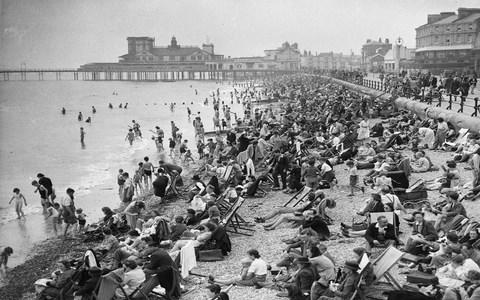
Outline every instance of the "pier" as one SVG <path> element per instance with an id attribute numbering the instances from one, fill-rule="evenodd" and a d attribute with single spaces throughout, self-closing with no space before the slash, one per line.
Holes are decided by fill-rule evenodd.
<path id="1" fill-rule="evenodd" d="M 55 80 L 108 81 L 138 81 L 167 82 L 187 80 L 247 80 L 272 77 L 280 75 L 293 73 L 296 71 L 284 70 L 188 70 L 180 70 L 176 69 L 168 70 L 132 70 L 128 69 L 124 70 L 120 69 L 80 69 L 8 69 L 0 70 L 0 81 L 32 81 Z"/>

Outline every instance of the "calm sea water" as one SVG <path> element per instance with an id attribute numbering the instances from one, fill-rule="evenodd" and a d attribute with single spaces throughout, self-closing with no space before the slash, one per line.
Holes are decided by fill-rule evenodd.
<path id="1" fill-rule="evenodd" d="M 32 244 L 53 235 L 42 213 L 38 194 L 34 194 L 31 182 L 40 171 L 52 179 L 58 196 L 63 196 L 67 187 L 76 189 L 76 206 L 82 208 L 87 215 L 89 223 L 101 218 L 101 206 L 118 207 L 116 175 L 119 168 L 132 172 L 138 162 L 145 156 L 149 156 L 154 163 L 158 163 L 158 154 L 150 130 L 157 125 L 164 129 L 166 137 L 170 137 L 170 121 L 174 121 L 188 140 L 190 149 L 195 149 L 193 127 L 187 116 L 187 105 L 194 115 L 199 111 L 207 131 L 213 130 L 211 93 L 220 87 L 221 98 L 232 107 L 232 111 L 242 116 L 242 104 L 230 104 L 230 92 L 233 88 L 225 83 L 191 81 L 165 83 L 141 82 L 36 81 L 0 82 L 0 206 L 0 246 L 11 245 L 15 250 L 10 264 L 15 265 L 23 261 L 31 249 Z M 14 187 L 18 187 L 27 199 L 28 206 L 23 208 L 27 215 L 25 219 L 17 220 L 13 205 L 8 205 Z M 140 123 L 144 139 L 136 141 L 131 147 L 124 139 L 132 120 L 136 120 Z M 91 124 L 77 121 L 78 112 L 83 112 L 84 120 L 91 115 Z M 83 125 L 86 133 L 84 149 L 80 143 L 80 129 Z M 129 102 L 128 109 L 119 109 L 118 104 Z M 177 102 L 173 112 L 167 104 Z M 67 109 L 66 116 L 60 113 L 62 106 Z M 92 105 L 96 107 L 97 113 L 92 115 Z M 210 105 L 202 104 L 208 96 Z M 108 109 L 108 103 L 113 103 L 114 109 Z M 168 147 L 168 141 L 164 141 L 164 146 Z"/>

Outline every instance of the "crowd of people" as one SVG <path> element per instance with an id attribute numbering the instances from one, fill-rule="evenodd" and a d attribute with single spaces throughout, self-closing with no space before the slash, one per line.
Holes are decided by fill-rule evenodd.
<path id="1" fill-rule="evenodd" d="M 284 192 L 295 201 L 253 218 L 262 234 L 267 235 L 286 224 L 299 229 L 295 234 L 283 240 L 284 252 L 276 261 L 266 261 L 257 248 L 249 249 L 240 261 L 241 269 L 238 277 L 208 275 L 208 294 L 211 299 L 229 299 L 220 287 L 233 285 L 275 290 L 278 296 L 293 299 L 349 299 L 372 288 L 376 280 L 371 258 L 378 254 L 379 247 L 394 247 L 418 259 L 402 266 L 406 272 L 423 272 L 440 279 L 443 287 L 434 283 L 430 293 L 418 290 L 410 293 L 433 299 L 433 291 L 440 293 L 445 300 L 461 294 L 462 299 L 475 299 L 480 292 L 480 260 L 478 224 L 470 220 L 462 201 L 475 198 L 480 191 L 480 150 L 477 133 L 460 131 L 443 119 L 421 119 L 410 111 L 395 111 L 391 102 L 371 99 L 321 77 L 310 75 L 290 75 L 263 81 L 263 86 L 247 85 L 232 93 L 231 100 L 243 102 L 245 119 L 226 124 L 224 132 L 220 125 L 212 138 L 206 137 L 200 115 L 193 122 L 196 146 L 206 141 L 205 150 L 190 156 L 195 163 L 191 167 L 185 159 L 188 147 L 173 121 L 168 155 L 163 149 L 164 130 L 156 128 L 154 138 L 163 157 L 155 166 L 147 156 L 139 164 L 132 178 L 121 169 L 118 175 L 119 197 L 125 208 L 113 210 L 103 206 L 104 219 L 97 226 L 87 231 L 86 236 L 101 241 L 95 250 L 108 264 L 99 269 L 95 266 L 88 266 L 83 273 L 85 280 L 78 280 L 72 291 L 85 299 L 103 284 L 100 274 L 116 277 L 115 294 L 120 298 L 133 293 L 153 280 L 158 280 L 167 299 L 178 299 L 184 290 L 182 279 L 189 275 L 202 251 L 218 250 L 220 259 L 236 249 L 235 239 L 231 240 L 227 230 L 237 226 L 230 220 L 246 199 Z M 424 189 L 438 191 L 444 201 L 420 201 L 413 209 L 405 205 L 416 201 L 406 197 L 409 181 L 415 173 L 436 172 L 438 179 L 420 184 Z M 357 195 L 372 194 L 362 208 L 350 217 L 366 216 L 361 224 L 347 224 L 329 216 L 329 211 L 342 209 L 344 199 L 334 198 L 339 190 L 346 190 L 345 199 L 358 199 Z M 63 291 L 61 284 L 67 277 L 72 278 L 71 265 L 62 261 L 59 270 L 40 293 L 41 300 L 54 297 Z M 332 238 L 346 239 L 353 238 L 362 239 L 363 247 L 354 247 L 339 261 L 329 251 L 325 243 Z M 173 215 L 151 208 L 153 203 L 162 208 L 170 197 L 175 200 L 183 196 L 188 203 L 186 211 Z M 442 165 L 434 165 L 429 155 L 433 151 L 450 151 L 455 157 Z M 262 97 L 288 99 L 282 104 L 254 108 L 251 100 Z M 226 119 L 230 112 L 217 93 L 214 101 L 214 123 L 220 119 L 220 107 Z M 67 191 L 67 197 L 59 204 L 74 212 L 73 190 Z M 473 182 L 458 169 L 461 165 L 471 170 Z M 401 233 L 400 224 L 412 225 L 411 233 Z M 48 187 L 41 183 L 37 191 L 49 195 Z M 339 179 L 338 169 L 345 173 L 348 183 Z M 340 227 L 340 237 L 335 236 L 331 226 Z"/>

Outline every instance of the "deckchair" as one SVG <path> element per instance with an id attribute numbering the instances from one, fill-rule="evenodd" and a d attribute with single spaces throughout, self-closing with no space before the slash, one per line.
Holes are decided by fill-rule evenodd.
<path id="1" fill-rule="evenodd" d="M 114 298 L 116 289 L 120 286 L 118 274 L 117 274 L 113 272 L 117 272 L 117 270 L 115 270 L 103 276 L 102 276 L 98 283 L 98 288 L 92 294 L 92 299 L 95 300 L 110 300 Z"/>
<path id="2" fill-rule="evenodd" d="M 458 137 L 456 139 L 453 143 L 449 142 L 445 142 L 445 144 L 451 147 L 462 145 L 466 144 L 468 137 L 468 133 L 469 129 L 463 128 L 461 128 L 458 133 Z"/>
<path id="3" fill-rule="evenodd" d="M 149 279 L 144 282 L 134 291 L 129 295 L 128 296 L 121 286 L 120 287 L 124 295 L 127 300 L 143 300 L 143 299 L 147 300 L 149 299 L 149 295 L 153 294 L 156 297 L 162 299 L 166 299 L 166 297 L 165 296 L 158 293 L 154 292 L 154 289 L 160 284 L 159 279 L 157 275 L 152 275 Z"/>
<path id="4" fill-rule="evenodd" d="M 170 194 L 171 194 L 175 197 L 179 195 L 179 191 L 178 193 L 176 186 L 176 183 L 179 177 L 180 176 L 175 174 L 171 176 L 170 177 L 170 183 L 167 188 L 165 192 L 165 196 L 167 196 Z"/>
<path id="5" fill-rule="evenodd" d="M 375 279 L 374 283 L 377 283 L 381 278 L 385 278 L 395 289 L 400 290 L 402 287 L 390 273 L 391 268 L 401 259 L 404 254 L 403 252 L 399 250 L 392 246 L 386 249 L 372 262 L 373 270 L 374 268 Z"/>
<path id="6" fill-rule="evenodd" d="M 299 203 L 304 202 L 304 200 L 311 191 L 313 189 L 309 188 L 311 187 L 305 186 L 299 191 L 290 199 L 283 205 L 283 207 L 287 207 L 288 206 L 293 202 L 293 207 L 297 206 Z"/>
<path id="7" fill-rule="evenodd" d="M 242 197 L 239 197 L 238 199 L 227 212 L 220 222 L 220 224 L 231 229 L 226 232 L 241 234 L 242 235 L 251 236 L 254 234 L 250 233 L 256 230 L 248 228 L 248 224 L 238 213 L 238 211 L 244 202 L 246 200 Z"/>

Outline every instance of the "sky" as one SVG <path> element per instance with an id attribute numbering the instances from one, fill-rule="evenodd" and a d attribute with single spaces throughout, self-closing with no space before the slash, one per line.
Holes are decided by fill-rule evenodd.
<path id="1" fill-rule="evenodd" d="M 277 48 L 285 41 L 298 43 L 300 49 L 315 52 L 341 52 L 348 55 L 352 51 L 359 55 L 362 44 L 368 39 L 388 38 L 392 41 L 398 37 L 402 37 L 407 47 L 415 48 L 415 28 L 427 22 L 427 15 L 447 11 L 456 11 L 460 7 L 480 7 L 480 0 L 253 0 L 18 0 L 0 0 L 0 68 L 19 68 L 23 63 L 28 68 L 42 67 L 55 68 L 75 68 L 83 64 L 93 62 L 117 62 L 119 56 L 127 53 L 127 36 L 153 36 L 157 46 L 168 45 L 173 34 L 180 45 L 200 45 L 208 41 L 214 44 L 216 53 L 234 57 L 243 56 L 262 56 L 263 50 Z"/>

